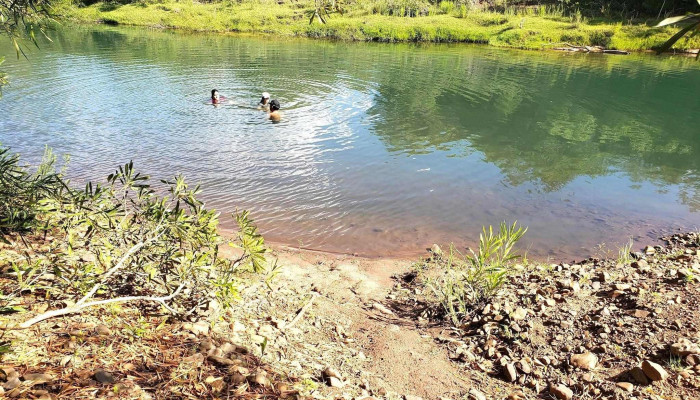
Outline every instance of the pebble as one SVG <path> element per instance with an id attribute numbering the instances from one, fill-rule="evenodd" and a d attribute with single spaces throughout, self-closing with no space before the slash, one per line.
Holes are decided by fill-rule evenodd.
<path id="1" fill-rule="evenodd" d="M 649 379 L 653 381 L 660 381 L 664 380 L 668 377 L 668 373 L 658 364 L 650 361 L 646 359 L 642 364 L 642 370 Z"/>
<path id="2" fill-rule="evenodd" d="M 330 377 L 329 376 L 328 381 L 329 386 L 337 388 L 341 388 L 345 385 L 344 384 L 339 378 L 335 377 Z"/>
<path id="3" fill-rule="evenodd" d="M 511 316 L 511 319 L 516 320 L 523 320 L 527 317 L 528 313 L 528 310 L 524 308 L 518 307 L 513 313 Z"/>
<path id="4" fill-rule="evenodd" d="M 576 367 L 586 370 L 591 370 L 595 368 L 598 362 L 598 357 L 594 354 L 590 352 L 584 352 L 586 353 L 572 355 L 570 360 L 570 364 Z"/>
<path id="5" fill-rule="evenodd" d="M 634 388 L 634 385 L 630 383 L 626 382 L 620 382 L 616 384 L 616 386 L 628 392 L 632 392 Z"/>
<path id="6" fill-rule="evenodd" d="M 474 388 L 470 388 L 468 395 L 468 399 L 471 400 L 487 400 L 485 394 Z"/>
<path id="7" fill-rule="evenodd" d="M 505 367 L 504 371 L 504 375 L 507 381 L 510 382 L 515 382 L 517 378 L 517 373 L 514 364 L 510 363 L 508 363 Z"/>
<path id="8" fill-rule="evenodd" d="M 700 354 L 700 346 L 692 342 L 688 339 L 683 338 L 679 342 L 672 344 L 671 349 L 671 353 L 676 356 L 685 357 L 692 354 Z"/>
<path id="9" fill-rule="evenodd" d="M 554 386 L 555 385 L 550 386 L 550 393 L 560 400 L 571 400 L 573 397 L 573 391 L 566 386 L 562 384 L 558 384 L 560 385 Z"/>

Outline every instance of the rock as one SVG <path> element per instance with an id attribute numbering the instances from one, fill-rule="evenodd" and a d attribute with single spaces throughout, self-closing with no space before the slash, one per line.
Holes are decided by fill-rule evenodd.
<path id="1" fill-rule="evenodd" d="M 108 336 L 112 334 L 111 330 L 105 325 L 103 324 L 99 324 L 95 329 L 96 334 L 100 336 Z"/>
<path id="2" fill-rule="evenodd" d="M 656 253 L 656 249 L 654 247 L 650 246 L 646 246 L 644 250 L 644 253 L 647 255 L 653 255 Z"/>
<path id="3" fill-rule="evenodd" d="M 700 354 L 700 346 L 694 343 L 689 340 L 684 338 L 679 341 L 680 342 L 674 343 L 671 347 L 671 354 L 681 357 L 685 357 L 689 355 L 696 354 Z"/>
<path id="4" fill-rule="evenodd" d="M 619 382 L 615 385 L 618 387 L 627 392 L 632 392 L 634 388 L 634 385 L 630 383 L 626 382 Z"/>
<path id="5" fill-rule="evenodd" d="M 558 384 L 560 385 L 554 386 L 555 385 L 550 386 L 550 393 L 560 400 L 571 400 L 573 397 L 573 391 L 566 386 L 562 384 Z"/>
<path id="6" fill-rule="evenodd" d="M 527 360 L 523 359 L 519 361 L 517 365 L 518 369 L 526 375 L 531 373 L 531 367 Z"/>
<path id="7" fill-rule="evenodd" d="M 468 400 L 487 400 L 485 394 L 474 388 L 470 388 L 468 395 Z"/>
<path id="8" fill-rule="evenodd" d="M 334 377 L 330 377 L 329 376 L 328 381 L 329 386 L 337 388 L 342 388 L 344 385 L 342 381 L 338 378 Z"/>
<path id="9" fill-rule="evenodd" d="M 595 368 L 598 363 L 598 357 L 594 354 L 590 352 L 584 352 L 586 353 L 572 355 L 570 360 L 570 364 L 578 368 L 586 370 L 591 370 Z"/>
<path id="10" fill-rule="evenodd" d="M 658 364 L 650 361 L 646 359 L 642 364 L 641 368 L 644 373 L 650 380 L 655 381 L 660 381 L 664 380 L 668 377 L 668 373 Z"/>
<path id="11" fill-rule="evenodd" d="M 634 367 L 631 371 L 630 369 L 630 374 L 634 381 L 639 384 L 644 385 L 648 385 L 649 381 L 642 369 L 639 367 Z"/>
<path id="12" fill-rule="evenodd" d="M 507 363 L 504 370 L 504 375 L 505 379 L 509 382 L 515 382 L 517 378 L 517 374 L 516 369 L 513 363 Z"/>
<path id="13" fill-rule="evenodd" d="M 639 318 L 645 318 L 649 316 L 650 315 L 650 311 L 638 309 L 634 311 L 634 317 Z"/>
<path id="14" fill-rule="evenodd" d="M 516 320 L 523 320 L 527 317 L 528 313 L 528 310 L 524 308 L 518 307 L 513 313 L 511 316 L 511 319 Z"/>
<path id="15" fill-rule="evenodd" d="M 698 354 L 692 354 L 685 357 L 685 361 L 687 365 L 692 366 L 696 366 L 700 365 L 700 355 Z"/>
<path id="16" fill-rule="evenodd" d="M 327 367 L 322 373 L 324 378 L 329 378 L 334 377 L 340 379 L 342 379 L 342 377 L 338 371 L 330 367 Z"/>
<path id="17" fill-rule="evenodd" d="M 116 382 L 116 379 L 113 374 L 109 372 L 102 369 L 98 369 L 95 373 L 94 375 L 94 379 L 99 382 L 105 384 L 112 384 Z"/>
<path id="18" fill-rule="evenodd" d="M 433 244 L 430 249 L 430 250 L 433 254 L 437 256 L 441 256 L 443 252 L 439 245 L 435 244 Z"/>

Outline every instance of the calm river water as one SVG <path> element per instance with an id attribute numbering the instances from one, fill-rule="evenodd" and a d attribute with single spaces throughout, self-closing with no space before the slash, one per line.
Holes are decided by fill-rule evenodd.
<path id="1" fill-rule="evenodd" d="M 227 214 L 238 207 L 250 209 L 268 239 L 296 246 L 366 255 L 415 255 L 434 242 L 473 246 L 482 225 L 517 220 L 530 228 L 523 243 L 534 256 L 583 257 L 623 243 L 631 237 L 641 246 L 665 231 L 700 228 L 700 95 L 700 62 L 680 57 L 586 55 L 515 51 L 464 45 L 405 45 L 326 42 L 272 38 L 183 34 L 174 32 L 105 27 L 67 27 L 51 34 L 55 42 L 30 51 L 27 59 L 17 60 L 7 41 L 0 41 L 0 53 L 9 56 L 3 67 L 13 80 L 0 101 L 0 142 L 21 153 L 26 162 L 38 161 L 45 145 L 71 157 L 68 173 L 76 181 L 104 178 L 119 165 L 133 159 L 137 168 L 160 180 L 181 172 L 193 183 L 202 183 L 207 204 Z M 265 90 L 281 101 L 284 119 L 273 125 L 253 106 Z M 205 103 L 213 87 L 236 103 L 215 108 Z M 225 226 L 232 227 L 230 219 L 222 215 Z"/>

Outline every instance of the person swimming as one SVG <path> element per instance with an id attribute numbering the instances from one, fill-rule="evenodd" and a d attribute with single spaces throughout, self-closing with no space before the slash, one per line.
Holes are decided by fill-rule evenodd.
<path id="1" fill-rule="evenodd" d="M 269 102 L 269 112 L 268 116 L 271 121 L 276 122 L 280 121 L 281 117 L 281 113 L 279 112 L 280 106 L 280 104 L 278 100 L 274 99 Z"/>
<path id="2" fill-rule="evenodd" d="M 212 89 L 211 94 L 211 98 L 212 104 L 219 104 L 221 100 L 219 93 L 217 89 Z"/>
<path id="3" fill-rule="evenodd" d="M 258 108 L 262 110 L 269 111 L 270 107 L 270 94 L 267 92 L 262 92 L 262 97 L 258 105 Z"/>

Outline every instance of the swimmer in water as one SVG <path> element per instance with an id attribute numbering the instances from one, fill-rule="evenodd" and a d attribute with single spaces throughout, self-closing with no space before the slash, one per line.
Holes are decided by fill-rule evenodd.
<path id="1" fill-rule="evenodd" d="M 281 113 L 279 112 L 280 106 L 280 104 L 278 100 L 274 99 L 269 102 L 269 119 L 274 122 L 276 122 L 280 121 L 281 117 Z"/>
<path id="2" fill-rule="evenodd" d="M 266 92 L 262 92 L 262 97 L 258 105 L 258 109 L 264 110 L 265 111 L 269 111 L 270 109 L 270 94 Z"/>
<path id="3" fill-rule="evenodd" d="M 211 94 L 211 98 L 212 104 L 219 104 L 220 102 L 220 97 L 219 93 L 217 89 L 212 89 Z"/>

